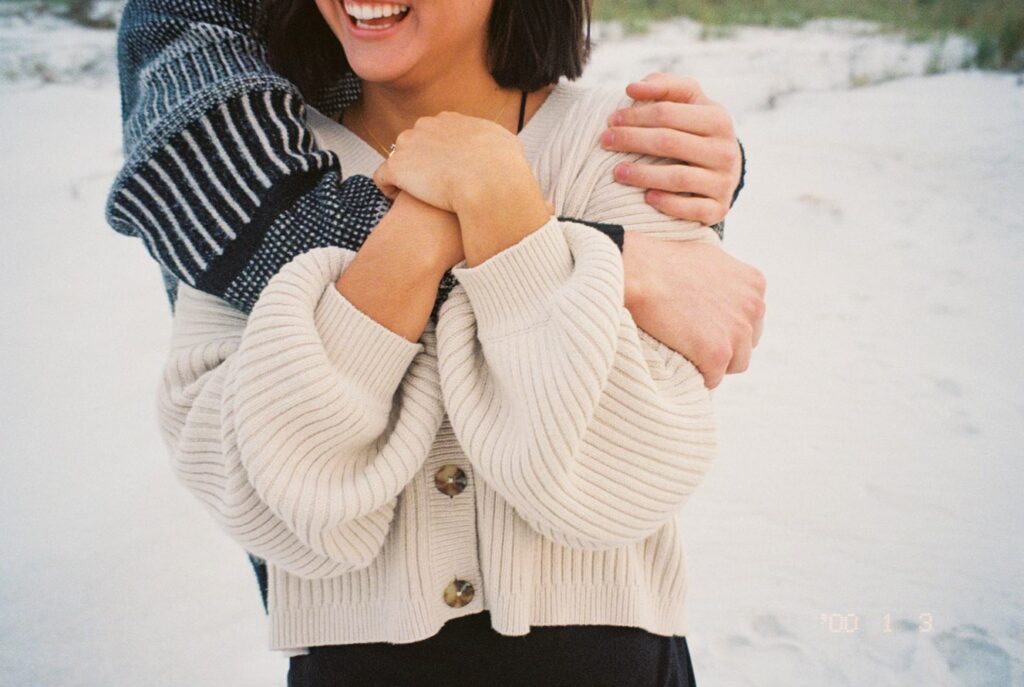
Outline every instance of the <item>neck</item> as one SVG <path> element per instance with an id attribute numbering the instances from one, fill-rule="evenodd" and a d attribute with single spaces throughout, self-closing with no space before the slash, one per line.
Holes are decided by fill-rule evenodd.
<path id="1" fill-rule="evenodd" d="M 361 100 L 349 108 L 354 117 L 346 116 L 345 123 L 351 127 L 355 123 L 359 135 L 376 148 L 389 146 L 402 131 L 412 127 L 418 118 L 435 115 L 443 111 L 451 111 L 498 122 L 514 131 L 518 115 L 519 103 L 516 90 L 501 88 L 486 69 L 469 74 L 461 70 L 422 84 L 383 83 L 363 82 Z"/>

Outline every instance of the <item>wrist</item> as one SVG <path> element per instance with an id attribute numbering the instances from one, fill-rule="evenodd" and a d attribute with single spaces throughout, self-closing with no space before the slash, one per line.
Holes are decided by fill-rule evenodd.
<path id="1" fill-rule="evenodd" d="M 438 281 L 450 266 L 449 262 L 451 251 L 445 239 L 451 239 L 442 232 L 432 231 L 428 223 L 413 227 L 386 215 L 371 232 L 358 251 L 354 261 L 368 265 L 397 281 L 425 282 Z"/>
<path id="2" fill-rule="evenodd" d="M 540 188 L 528 168 L 525 175 L 503 183 L 499 188 L 492 184 L 477 183 L 460 195 L 456 209 L 462 234 L 462 245 L 467 265 L 472 267 L 515 244 L 544 225 L 551 216 Z"/>
<path id="3" fill-rule="evenodd" d="M 623 238 L 622 253 L 624 276 L 624 304 L 627 309 L 631 310 L 644 304 L 650 297 L 649 271 L 641 264 L 645 248 L 654 240 L 639 232 L 626 232 Z"/>
<path id="4" fill-rule="evenodd" d="M 525 159 L 505 159 L 498 157 L 488 161 L 479 169 L 465 169 L 462 174 L 453 180 L 455 186 L 451 192 L 452 211 L 460 218 L 492 214 L 495 207 L 506 205 L 514 208 L 527 200 L 539 199 L 542 204 L 546 205 L 538 183 Z"/>
<path id="5" fill-rule="evenodd" d="M 369 250 L 404 266 L 411 277 L 419 279 L 434 277 L 439 281 L 446 270 L 462 259 L 461 239 L 455 215 L 426 204 L 403 192 L 399 194 L 392 208 L 369 235 L 360 252 Z"/>

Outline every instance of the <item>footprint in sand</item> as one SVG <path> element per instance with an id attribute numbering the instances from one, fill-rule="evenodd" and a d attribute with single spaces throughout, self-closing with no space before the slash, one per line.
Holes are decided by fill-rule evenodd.
<path id="1" fill-rule="evenodd" d="M 1013 679 L 1013 660 L 1008 653 L 992 641 L 987 631 L 975 625 L 960 625 L 938 635 L 933 640 L 936 648 L 946 661 L 950 671 L 960 684 L 972 687 L 1010 687 Z"/>
<path id="2" fill-rule="evenodd" d="M 757 676 L 755 680 L 743 685 L 827 685 L 831 687 L 852 687 L 850 680 L 841 672 L 820 660 L 773 614 L 761 614 L 752 616 L 748 630 L 727 635 L 720 641 L 721 653 Z"/>
<path id="3" fill-rule="evenodd" d="M 960 383 L 953 379 L 947 378 L 933 378 L 932 381 L 939 390 L 955 398 L 962 398 L 964 393 L 963 388 Z"/>
<path id="4" fill-rule="evenodd" d="M 764 639 L 789 638 L 793 637 L 792 633 L 785 629 L 774 615 L 770 614 L 763 614 L 754 617 L 752 621 L 752 628 L 755 633 Z"/>
<path id="5" fill-rule="evenodd" d="M 827 215 L 837 220 L 841 220 L 844 215 L 843 210 L 837 202 L 829 198 L 822 197 L 811 193 L 804 193 L 797 198 L 798 202 L 802 203 L 818 213 Z"/>

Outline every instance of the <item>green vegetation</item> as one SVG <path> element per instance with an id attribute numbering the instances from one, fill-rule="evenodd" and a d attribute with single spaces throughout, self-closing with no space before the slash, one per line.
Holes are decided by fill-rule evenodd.
<path id="1" fill-rule="evenodd" d="M 978 48 L 973 64 L 980 67 L 1024 70 L 1024 0 L 594 0 L 597 19 L 620 19 L 628 33 L 642 32 L 649 21 L 687 15 L 704 25 L 702 36 L 706 38 L 726 36 L 734 25 L 757 25 L 797 27 L 813 18 L 854 18 L 877 22 L 883 29 L 902 31 L 913 40 L 924 40 L 950 33 L 957 33 L 973 39 Z M 113 17 L 107 11 L 98 16 L 91 12 L 96 0 L 0 0 L 0 10 L 15 8 L 57 11 L 81 23 L 98 27 L 112 25 Z"/>
<path id="2" fill-rule="evenodd" d="M 11 15 L 31 16 L 45 14 L 53 14 L 64 17 L 83 26 L 99 29 L 113 29 L 116 25 L 116 19 L 119 9 L 116 2 L 98 2 L 94 0 L 0 0 L 0 16 Z"/>
<path id="3" fill-rule="evenodd" d="M 1024 69 L 1024 1 L 1020 0 L 595 0 L 596 16 L 601 19 L 621 19 L 635 30 L 647 21 L 687 15 L 709 27 L 725 27 L 742 24 L 794 27 L 816 18 L 851 18 L 875 21 L 885 29 L 905 31 L 913 39 L 923 39 L 948 33 L 958 33 L 973 39 L 978 47 L 974 65 L 981 67 Z"/>

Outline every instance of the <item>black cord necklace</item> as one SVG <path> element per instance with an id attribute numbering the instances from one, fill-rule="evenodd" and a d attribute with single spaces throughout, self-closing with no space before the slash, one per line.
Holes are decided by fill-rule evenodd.
<path id="1" fill-rule="evenodd" d="M 524 127 L 525 123 L 525 115 L 527 103 L 527 99 L 528 93 L 524 89 L 521 94 L 521 99 L 519 112 L 517 129 L 516 134 L 520 133 Z"/>

